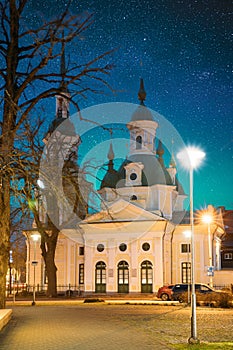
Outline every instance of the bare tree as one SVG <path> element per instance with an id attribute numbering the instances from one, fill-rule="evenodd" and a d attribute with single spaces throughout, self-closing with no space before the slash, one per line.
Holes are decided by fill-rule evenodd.
<path id="1" fill-rule="evenodd" d="M 43 22 L 32 28 L 26 28 L 23 17 L 28 0 L 5 0 L 0 3 L 0 89 L 2 95 L 2 114 L 0 126 L 0 233 L 0 308 L 5 308 L 5 282 L 8 264 L 10 241 L 10 198 L 12 182 L 16 175 L 14 170 L 19 160 L 22 162 L 25 156 L 16 153 L 16 146 L 23 152 L 18 135 L 22 130 L 22 126 L 25 121 L 30 122 L 30 116 L 39 102 L 56 95 L 65 96 L 60 87 L 62 82 L 64 88 L 72 87 L 73 92 L 69 98 L 78 109 L 79 105 L 74 101 L 77 96 L 86 97 L 89 92 L 100 92 L 103 86 L 108 86 L 105 76 L 109 74 L 112 67 L 105 59 L 112 52 L 106 52 L 85 63 L 69 62 L 69 66 L 64 70 L 62 76 L 52 68 L 54 63 L 62 54 L 62 45 L 69 44 L 78 38 L 92 24 L 92 15 L 78 15 L 69 13 L 68 6 L 65 11 L 52 20 Z M 45 230 L 37 221 L 42 235 Z M 101 85 L 93 84 L 94 80 Z M 25 187 L 28 180 L 26 178 Z"/>
<path id="2" fill-rule="evenodd" d="M 11 208 L 11 228 L 10 249 L 10 253 L 11 251 L 9 262 L 9 266 L 11 274 L 13 278 L 9 278 L 9 286 L 8 290 L 10 294 L 13 288 L 12 281 L 18 288 L 18 283 L 26 283 L 26 247 L 25 236 L 21 233 L 27 224 L 26 222 L 29 220 L 31 224 L 31 221 L 29 217 L 24 211 L 23 212 L 21 207 L 14 206 L 16 207 Z"/>

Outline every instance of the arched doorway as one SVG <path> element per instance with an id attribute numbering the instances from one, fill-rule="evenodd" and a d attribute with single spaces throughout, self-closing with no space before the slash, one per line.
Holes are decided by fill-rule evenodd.
<path id="1" fill-rule="evenodd" d="M 152 293 L 153 291 L 153 266 L 151 262 L 147 260 L 141 263 L 141 292 L 144 293 Z"/>
<path id="2" fill-rule="evenodd" d="M 106 293 L 106 264 L 102 261 L 100 261 L 96 263 L 95 274 L 95 292 L 98 293 Z"/>
<path id="3" fill-rule="evenodd" d="M 129 266 L 127 262 L 125 261 L 120 261 L 118 264 L 118 293 L 128 293 L 129 291 Z"/>

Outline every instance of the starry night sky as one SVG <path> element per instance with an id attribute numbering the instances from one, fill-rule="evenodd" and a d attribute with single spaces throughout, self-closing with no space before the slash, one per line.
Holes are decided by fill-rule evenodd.
<path id="1" fill-rule="evenodd" d="M 174 125 L 182 137 L 185 143 L 201 146 L 206 153 L 206 160 L 202 167 L 195 174 L 195 184 L 194 203 L 196 210 L 210 204 L 217 206 L 223 205 L 228 209 L 233 208 L 233 150 L 232 81 L 233 63 L 232 42 L 233 35 L 232 28 L 232 20 L 233 6 L 230 0 L 128 0 L 83 1 L 73 0 L 71 7 L 72 11 L 77 13 L 83 11 L 94 12 L 95 22 L 85 34 L 81 41 L 69 49 L 69 53 L 78 61 L 95 56 L 110 49 L 117 48 L 111 60 L 116 66 L 107 80 L 116 91 L 114 95 L 109 91 L 102 95 L 91 95 L 87 101 L 80 101 L 80 107 L 84 108 L 96 104 L 110 102 L 123 102 L 138 103 L 137 96 L 139 85 L 139 78 L 143 77 L 147 94 L 146 105 L 161 114 Z M 63 9 L 65 1 L 59 0 L 55 1 L 31 1 L 28 7 L 31 15 L 28 21 L 33 21 L 37 15 L 46 14 L 48 18 Z M 54 109 L 49 114 L 54 117 Z M 179 178 L 182 183 L 182 173 Z"/>

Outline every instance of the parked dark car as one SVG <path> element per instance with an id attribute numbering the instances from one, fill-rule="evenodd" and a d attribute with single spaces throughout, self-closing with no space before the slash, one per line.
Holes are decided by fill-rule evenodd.
<path id="1" fill-rule="evenodd" d="M 224 292 L 218 291 L 213 289 L 207 285 L 205 284 L 197 283 L 199 284 L 195 284 L 195 290 L 197 302 L 207 302 L 214 304 L 216 298 L 216 300 L 217 300 L 219 296 L 224 294 Z M 176 284 L 172 287 L 171 294 L 171 299 L 173 300 L 177 300 L 180 302 L 186 302 L 190 301 L 191 289 L 191 285 L 189 284 Z"/>
<path id="2" fill-rule="evenodd" d="M 169 285 L 165 285 L 159 288 L 157 293 L 157 297 L 160 298 L 165 301 L 170 300 L 171 300 L 172 289 L 174 285 L 175 284 L 171 284 Z"/>

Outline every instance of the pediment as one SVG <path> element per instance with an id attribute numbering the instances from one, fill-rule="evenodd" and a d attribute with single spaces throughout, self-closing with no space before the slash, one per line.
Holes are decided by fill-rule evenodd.
<path id="1" fill-rule="evenodd" d="M 163 220 L 165 219 L 156 214 L 148 211 L 130 202 L 128 202 L 123 199 L 119 199 L 104 210 L 90 216 L 83 221 L 83 223 L 103 222 L 128 221 L 154 221 Z"/>

